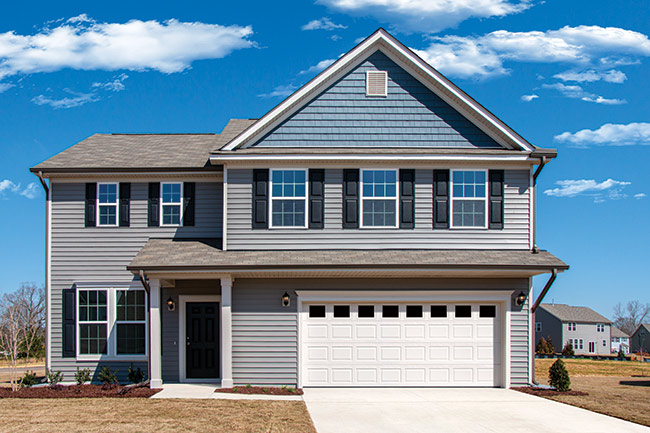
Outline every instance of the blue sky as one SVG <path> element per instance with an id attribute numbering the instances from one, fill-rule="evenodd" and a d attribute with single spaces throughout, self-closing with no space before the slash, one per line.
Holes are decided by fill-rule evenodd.
<path id="1" fill-rule="evenodd" d="M 441 0 L 321 0 L 278 4 L 274 2 L 155 2 L 155 6 L 141 2 L 35 2 L 28 9 L 15 3 L 4 7 L 0 20 L 0 237 L 0 291 L 14 290 L 22 281 L 44 282 L 44 194 L 28 168 L 96 132 L 219 132 L 230 117 L 258 117 L 381 25 L 447 75 L 453 81 L 535 145 L 559 149 L 559 158 L 545 168 L 539 182 L 538 244 L 572 265 L 570 271 L 560 276 L 546 300 L 590 306 L 611 317 L 613 304 L 634 299 L 650 302 L 647 278 L 649 233 L 647 223 L 650 207 L 650 92 L 650 26 L 648 11 L 639 1 L 583 1 L 457 0 L 453 11 Z M 539 292 L 547 277 L 534 281 Z"/>

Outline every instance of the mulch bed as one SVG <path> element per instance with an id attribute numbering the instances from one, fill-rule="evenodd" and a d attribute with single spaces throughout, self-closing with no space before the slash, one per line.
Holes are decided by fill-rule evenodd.
<path id="1" fill-rule="evenodd" d="M 240 394 L 255 394 L 278 395 L 284 395 L 288 396 L 303 395 L 303 390 L 298 388 L 294 388 L 264 387 L 252 386 L 248 387 L 244 386 L 238 386 L 231 388 L 217 388 L 215 392 L 231 393 Z"/>
<path id="2" fill-rule="evenodd" d="M 572 390 L 565 392 L 560 392 L 555 390 L 542 388 L 530 387 L 514 387 L 510 389 L 512 389 L 524 393 L 542 397 L 555 396 L 585 396 L 589 394 L 581 391 L 576 391 Z"/>
<path id="3" fill-rule="evenodd" d="M 55 388 L 45 387 L 35 387 L 23 388 L 13 392 L 10 388 L 0 388 L 0 398 L 104 398 L 108 397 L 121 398 L 148 398 L 162 390 L 143 387 L 133 388 L 122 394 L 119 394 L 123 387 L 119 386 L 109 389 L 104 389 L 102 385 L 94 385 L 90 384 L 79 386 L 64 386 L 60 385 Z"/>

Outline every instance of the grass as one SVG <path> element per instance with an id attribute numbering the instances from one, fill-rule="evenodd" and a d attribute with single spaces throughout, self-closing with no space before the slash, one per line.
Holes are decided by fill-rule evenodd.
<path id="1" fill-rule="evenodd" d="M 584 376 L 629 376 L 645 374 L 650 376 L 650 363 L 643 363 L 636 361 L 617 361 L 601 360 L 579 359 L 563 359 L 566 367 L 571 377 Z M 555 359 L 535 359 L 535 376 L 540 383 L 547 383 L 548 371 Z"/>
<path id="2" fill-rule="evenodd" d="M 31 359 L 19 359 L 17 363 L 17 367 L 36 367 L 45 365 L 45 359 L 35 359 L 29 358 Z M 10 367 L 10 362 L 5 359 L 0 359 L 0 368 L 6 368 Z"/>
<path id="3" fill-rule="evenodd" d="M 316 433 L 304 403 L 296 401 L 280 401 L 194 400 L 171 400 L 131 399 L 127 400 L 107 399 L 96 399 L 89 405 L 87 401 L 71 399 L 5 399 L 0 402 L 0 431 L 25 433 L 49 431 L 55 426 L 57 431 L 94 433 L 119 431 L 125 433 L 146 432 L 209 431 L 213 432 L 252 433 L 256 432 L 275 433 Z"/>

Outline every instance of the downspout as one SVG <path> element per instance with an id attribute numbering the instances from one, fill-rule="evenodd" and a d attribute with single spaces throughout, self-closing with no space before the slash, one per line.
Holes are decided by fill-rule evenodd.
<path id="1" fill-rule="evenodd" d="M 141 283 L 143 286 L 147 294 L 147 306 L 150 307 L 150 287 L 143 270 L 140 270 L 138 275 Z M 149 329 L 147 329 L 148 349 L 149 347 L 148 354 L 148 363 L 147 367 L 148 373 L 148 380 L 151 380 L 151 325 L 149 325 Z"/>
<path id="2" fill-rule="evenodd" d="M 45 345 L 46 351 L 46 370 L 51 368 L 51 340 L 50 336 L 51 326 L 51 310 L 50 294 L 51 290 L 50 265 L 50 260 L 51 212 L 50 189 L 43 176 L 42 171 L 40 171 L 36 174 L 39 179 L 46 195 L 46 223 L 45 266 L 46 290 L 45 301 L 46 323 Z"/>
<path id="3" fill-rule="evenodd" d="M 550 277 L 534 304 L 530 312 L 532 317 L 539 306 L 547 293 L 549 291 L 557 276 L 557 269 L 554 268 Z M 532 385 L 538 385 L 535 376 L 535 348 L 531 347 L 532 352 L 533 350 L 532 361 L 533 364 L 532 369 Z M 535 340 L 533 338 L 533 346 Z M 533 323 L 535 322 L 533 317 Z"/>
<path id="4" fill-rule="evenodd" d="M 533 253 L 539 253 L 539 248 L 536 243 L 537 223 L 537 188 L 536 190 L 537 183 L 537 179 L 545 165 L 546 165 L 548 161 L 546 156 L 542 156 L 538 167 L 533 175 L 533 235 L 532 233 L 533 239 Z"/>

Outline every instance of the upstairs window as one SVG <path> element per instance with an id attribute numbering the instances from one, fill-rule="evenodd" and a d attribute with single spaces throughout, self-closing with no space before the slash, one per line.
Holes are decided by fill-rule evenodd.
<path id="1" fill-rule="evenodd" d="M 118 226 L 118 183 L 97 183 L 97 198 L 98 226 Z"/>
<path id="2" fill-rule="evenodd" d="M 398 206 L 397 183 L 397 170 L 362 170 L 361 189 L 361 198 L 362 222 L 361 227 L 389 228 L 397 228 L 397 212 Z"/>
<path id="3" fill-rule="evenodd" d="M 161 226 L 180 226 L 182 219 L 182 183 L 161 183 Z"/>
<path id="4" fill-rule="evenodd" d="M 479 171 L 457 170 L 452 170 L 451 183 L 451 205 L 452 213 L 451 228 L 487 228 L 487 172 L 484 170 Z"/>
<path id="5" fill-rule="evenodd" d="M 306 215 L 307 203 L 307 170 L 271 170 L 271 201 L 270 205 L 271 211 L 271 227 L 294 227 L 307 228 L 307 219 Z"/>
<path id="6" fill-rule="evenodd" d="M 605 330 L 605 325 L 603 324 L 597 324 L 597 332 L 604 332 Z"/>
<path id="7" fill-rule="evenodd" d="M 576 323 L 574 322 L 569 322 L 568 325 L 568 331 L 576 331 Z"/>

